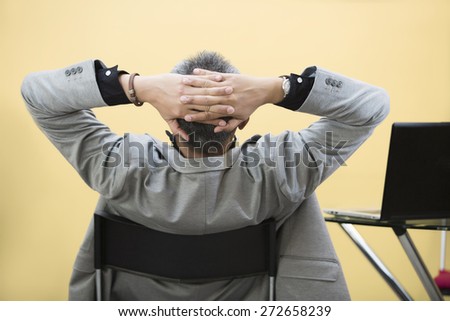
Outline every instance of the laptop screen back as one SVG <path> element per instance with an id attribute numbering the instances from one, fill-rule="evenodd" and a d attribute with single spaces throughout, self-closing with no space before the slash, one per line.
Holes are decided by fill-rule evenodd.
<path id="1" fill-rule="evenodd" d="M 394 123 L 392 129 L 382 206 L 382 220 L 389 220 L 424 219 L 450 217 L 450 123 Z"/>

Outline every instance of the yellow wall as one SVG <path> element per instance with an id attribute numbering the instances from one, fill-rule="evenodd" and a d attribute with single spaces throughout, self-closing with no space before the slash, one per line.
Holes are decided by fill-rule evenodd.
<path id="1" fill-rule="evenodd" d="M 391 96 L 391 114 L 370 139 L 342 169 L 320 187 L 318 193 L 323 207 L 376 207 L 380 205 L 391 122 L 397 121 L 450 121 L 450 2 L 446 0 L 274 0 L 220 1 L 206 0 L 160 1 L 75 0 L 67 1 L 45 0 L 36 1 L 2 0 L 0 4 L 1 73 L 0 100 L 1 161 L 0 220 L 0 300 L 63 300 L 67 298 L 67 287 L 74 258 L 97 199 L 96 194 L 88 188 L 39 131 L 26 111 L 19 90 L 22 79 L 28 72 L 62 67 L 88 58 L 100 58 L 109 65 L 118 64 L 126 70 L 146 74 L 167 72 L 177 61 L 202 49 L 219 50 L 245 73 L 264 76 L 274 76 L 291 72 L 300 72 L 307 66 L 318 65 L 386 88 Z M 360 300 L 396 300 L 395 296 L 338 227 L 328 225 L 343 265 L 353 299 Z M 415 298 L 428 299 L 391 231 L 361 227 L 360 231 Z M 118 132 L 148 132 L 162 138 L 165 125 L 151 108 L 137 109 L 126 107 L 98 111 L 97 115 Z M 274 132 L 305 127 L 316 118 L 268 107 L 257 113 L 240 137 L 244 139 L 254 133 Z M 433 275 L 437 273 L 439 260 L 439 233 L 418 231 L 411 233 Z"/>

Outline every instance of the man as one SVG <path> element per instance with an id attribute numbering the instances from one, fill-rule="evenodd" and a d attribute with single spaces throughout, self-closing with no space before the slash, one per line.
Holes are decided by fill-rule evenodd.
<path id="1" fill-rule="evenodd" d="M 279 246 L 276 298 L 280 300 L 345 300 L 349 298 L 344 278 L 326 229 L 314 192 L 317 186 L 333 172 L 368 138 L 375 128 L 388 114 L 389 98 L 384 90 L 316 67 L 307 68 L 301 75 L 265 78 L 237 74 L 237 70 L 217 53 L 204 52 L 185 60 L 174 68 L 174 73 L 154 76 L 137 76 L 118 71 L 117 67 L 107 68 L 99 61 L 87 61 L 63 69 L 30 74 L 23 82 L 22 93 L 31 114 L 39 126 L 90 187 L 100 193 L 97 209 L 125 217 L 143 225 L 162 231 L 181 234 L 207 234 L 257 224 L 270 217 L 277 221 Z M 266 300 L 269 294 L 265 276 L 258 276 L 207 282 L 188 282 L 107 270 L 104 275 L 106 286 L 103 295 L 108 300 Z M 150 136 L 128 134 L 122 137 L 111 132 L 108 127 L 97 120 L 91 110 L 95 107 L 131 103 L 147 102 L 156 108 L 172 130 L 172 147 Z M 254 136 L 240 147 L 234 144 L 234 130 L 244 127 L 253 111 L 267 103 L 323 117 L 308 128 L 298 132 L 286 131 L 278 135 Z M 73 300 L 94 300 L 93 233 L 91 224 L 76 259 L 68 297 Z"/>

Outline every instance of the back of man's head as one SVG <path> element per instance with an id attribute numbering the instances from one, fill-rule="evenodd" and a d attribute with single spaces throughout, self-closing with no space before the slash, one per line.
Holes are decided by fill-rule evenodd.
<path id="1" fill-rule="evenodd" d="M 205 124 L 193 122 L 187 122 L 183 119 L 178 119 L 178 122 L 181 128 L 191 137 L 187 143 L 192 148 L 194 148 L 200 151 L 205 155 L 223 152 L 227 150 L 225 145 L 230 142 L 234 132 L 226 132 L 214 133 L 214 125 Z M 174 73 L 186 75 L 192 75 L 194 69 L 199 68 L 224 73 L 239 73 L 238 69 L 231 65 L 223 56 L 216 52 L 207 51 L 203 51 L 193 56 L 183 60 L 174 67 L 171 72 Z M 224 119 L 229 119 L 229 117 L 224 117 Z"/>

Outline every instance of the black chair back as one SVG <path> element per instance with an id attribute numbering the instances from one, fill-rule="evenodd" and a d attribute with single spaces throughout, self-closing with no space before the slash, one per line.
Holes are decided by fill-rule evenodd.
<path id="1" fill-rule="evenodd" d="M 94 238 L 95 266 L 97 273 L 97 297 L 101 296 L 101 269 L 106 266 L 114 268 L 177 279 L 194 280 L 203 280 L 247 276 L 267 273 L 273 284 L 276 271 L 276 233 L 274 220 L 267 220 L 258 225 L 245 227 L 240 229 L 210 234 L 198 235 L 183 235 L 167 233 L 151 229 L 119 216 L 106 213 L 94 213 L 95 234 Z"/>

